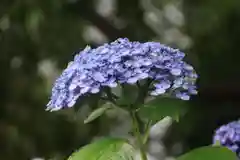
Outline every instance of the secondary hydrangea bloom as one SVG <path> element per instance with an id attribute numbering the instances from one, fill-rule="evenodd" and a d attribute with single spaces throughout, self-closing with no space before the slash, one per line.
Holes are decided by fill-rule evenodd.
<path id="1" fill-rule="evenodd" d="M 234 152 L 236 152 L 239 157 L 240 157 L 240 121 L 234 121 L 220 127 L 216 130 L 213 138 L 213 142 L 214 144 L 218 142 L 223 146 L 227 147 L 228 148 Z"/>
<path id="2" fill-rule="evenodd" d="M 193 67 L 183 61 L 185 54 L 176 49 L 171 48 L 156 42 L 148 42 L 144 43 L 136 42 L 131 42 L 125 38 L 121 38 L 109 44 L 105 44 L 97 48 L 92 49 L 88 46 L 77 54 L 74 59 L 63 72 L 61 76 L 56 81 L 52 90 L 52 96 L 50 101 L 47 106 L 48 106 L 47 110 L 58 110 L 64 107 L 72 107 L 75 103 L 79 96 L 98 93 L 103 87 L 115 87 L 119 84 L 127 83 L 130 84 L 134 84 L 138 81 L 144 79 L 149 78 L 153 79 L 154 86 L 155 88 L 148 93 L 154 96 L 160 95 L 166 93 L 170 93 L 176 97 L 185 100 L 189 100 L 190 96 L 197 93 L 195 85 L 195 81 L 197 77 Z"/>

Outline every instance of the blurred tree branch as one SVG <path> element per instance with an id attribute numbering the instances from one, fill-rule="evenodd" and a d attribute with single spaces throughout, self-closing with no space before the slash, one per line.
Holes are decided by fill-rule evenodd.
<path id="1" fill-rule="evenodd" d="M 122 29 L 118 29 L 113 26 L 110 22 L 100 15 L 94 10 L 94 0 L 79 0 L 75 3 L 68 4 L 67 3 L 66 8 L 69 12 L 69 9 L 72 13 L 76 13 L 83 19 L 89 21 L 92 23 L 102 31 L 109 39 L 109 41 L 112 41 L 120 37 L 126 37 L 132 40 L 148 40 L 149 38 L 154 36 L 155 34 L 143 21 L 142 15 L 143 17 L 143 11 L 136 8 L 136 5 L 138 5 L 138 0 L 137 2 L 136 0 L 137 4 L 133 4 L 131 5 L 135 5 L 136 10 L 132 10 L 132 14 L 136 13 L 138 17 L 141 16 L 141 18 L 137 19 L 137 20 L 139 24 L 137 29 L 134 25 L 128 25 L 126 28 Z M 136 34 L 136 30 L 139 30 L 139 28 L 143 28 L 144 32 L 141 32 L 141 34 Z M 124 4 L 128 5 L 128 2 Z M 142 21 L 139 22 L 139 20 L 142 20 Z"/>

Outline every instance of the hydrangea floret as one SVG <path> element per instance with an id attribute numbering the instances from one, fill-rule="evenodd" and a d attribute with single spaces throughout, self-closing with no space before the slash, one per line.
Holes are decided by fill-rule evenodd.
<path id="1" fill-rule="evenodd" d="M 220 126 L 218 129 L 217 128 L 213 137 L 213 144 L 220 143 L 220 145 L 224 146 L 236 153 L 240 159 L 240 126 L 240 121 L 238 120 L 239 121 L 234 121 L 227 124 Z"/>

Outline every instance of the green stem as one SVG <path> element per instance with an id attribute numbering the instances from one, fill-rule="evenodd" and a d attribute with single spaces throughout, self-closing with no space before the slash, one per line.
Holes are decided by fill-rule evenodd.
<path id="1" fill-rule="evenodd" d="M 131 115 L 133 123 L 134 131 L 134 135 L 136 136 L 138 145 L 140 149 L 141 160 L 147 160 L 147 158 L 144 148 L 143 140 L 139 129 L 139 124 L 136 117 L 136 112 L 132 111 L 134 112 L 131 112 Z"/>
<path id="2" fill-rule="evenodd" d="M 152 120 L 149 120 L 146 125 L 146 127 L 144 133 L 143 140 L 143 144 L 146 144 L 147 141 L 149 136 L 150 129 L 152 122 Z"/>

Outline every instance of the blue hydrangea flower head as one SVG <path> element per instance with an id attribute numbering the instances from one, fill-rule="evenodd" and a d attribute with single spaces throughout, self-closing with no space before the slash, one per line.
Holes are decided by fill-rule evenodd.
<path id="1" fill-rule="evenodd" d="M 213 137 L 213 143 L 216 144 L 217 142 L 233 151 L 234 152 L 240 157 L 240 121 L 234 121 L 224 125 L 220 126 L 215 132 L 214 136 Z"/>
<path id="2" fill-rule="evenodd" d="M 67 67 L 56 81 L 53 87 L 51 99 L 47 106 L 48 106 L 47 110 L 58 110 L 64 107 L 72 107 L 80 96 L 91 94 L 99 93 L 102 88 L 107 87 L 111 88 L 123 84 L 134 84 L 138 81 L 148 78 L 153 80 L 154 89 L 149 91 L 149 95 L 156 96 L 169 93 L 175 97 L 185 100 L 189 100 L 191 94 L 192 95 L 197 94 L 195 83 L 197 76 L 192 66 L 183 61 L 185 54 L 177 49 L 174 49 L 157 42 L 148 42 L 144 43 L 136 42 L 131 42 L 126 38 L 120 38 L 113 42 L 100 46 L 94 49 L 92 49 L 88 46 L 77 54 L 74 59 Z"/>

